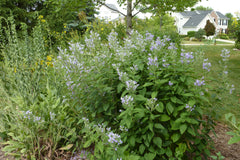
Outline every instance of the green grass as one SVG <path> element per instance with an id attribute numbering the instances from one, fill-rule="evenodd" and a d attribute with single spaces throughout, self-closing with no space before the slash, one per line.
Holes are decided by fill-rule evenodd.
<path id="1" fill-rule="evenodd" d="M 201 42 L 199 41 L 188 41 L 182 40 L 182 44 L 197 44 L 195 45 L 199 44 L 203 44 L 201 45 L 205 44 L 209 44 L 214 45 L 214 41 L 212 40 L 202 40 Z M 231 43 L 218 41 L 217 40 L 216 45 L 221 44 L 221 45 L 224 44 L 234 45 Z"/>
<path id="2" fill-rule="evenodd" d="M 202 51 L 205 53 L 205 57 L 208 58 L 212 65 L 211 70 L 212 71 L 209 76 L 210 79 L 211 77 L 210 86 L 211 86 L 213 90 L 223 84 L 220 83 L 220 78 L 221 74 L 220 70 L 221 66 L 220 67 L 219 61 L 221 60 L 221 56 L 220 56 L 222 49 L 226 48 L 226 49 L 230 50 L 230 54 L 231 54 L 228 65 L 228 69 L 229 75 L 228 73 L 229 82 L 230 84 L 234 84 L 235 88 L 235 91 L 230 95 L 231 94 L 226 94 L 224 95 L 225 97 L 223 101 L 214 101 L 212 102 L 213 106 L 212 110 L 216 111 L 217 116 L 215 116 L 221 120 L 224 120 L 224 114 L 231 112 L 237 116 L 237 118 L 240 118 L 240 85 L 239 87 L 240 81 L 240 51 L 232 50 L 234 49 L 233 45 L 231 46 L 228 45 L 224 46 L 205 45 L 203 46 L 183 46 L 183 48 L 187 51 L 195 52 Z M 214 96 L 214 94 L 211 95 Z"/>

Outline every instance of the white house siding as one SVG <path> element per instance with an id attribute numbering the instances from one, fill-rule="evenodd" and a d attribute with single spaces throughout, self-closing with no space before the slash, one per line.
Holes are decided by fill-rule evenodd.
<path id="1" fill-rule="evenodd" d="M 181 32 L 180 34 L 185 35 L 187 35 L 187 32 L 190 31 L 198 31 L 200 29 L 204 29 L 206 25 L 207 20 L 211 20 L 209 21 L 214 24 L 216 26 L 213 22 L 214 22 L 213 18 L 208 14 L 200 23 L 197 27 L 184 27 Z"/>
<path id="2" fill-rule="evenodd" d="M 178 32 L 179 34 L 183 34 L 184 31 L 182 26 L 190 19 L 185 17 L 184 17 L 179 13 L 172 13 L 172 16 L 175 17 L 175 25 L 177 26 Z"/>

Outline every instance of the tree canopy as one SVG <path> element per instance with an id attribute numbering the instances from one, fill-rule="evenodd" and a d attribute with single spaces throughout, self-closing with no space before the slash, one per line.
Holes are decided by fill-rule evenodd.
<path id="1" fill-rule="evenodd" d="M 119 13 L 120 13 L 126 17 L 127 23 L 127 29 L 128 31 L 131 30 L 132 26 L 132 18 L 141 12 L 150 12 L 154 14 L 155 15 L 163 15 L 168 11 L 184 11 L 187 7 L 191 7 L 195 5 L 199 0 L 155 0 L 134 0 L 136 1 L 130 0 L 117 0 L 118 4 L 121 6 L 125 5 L 127 10 L 127 12 L 126 14 L 119 11 Z M 98 3 L 107 7 L 105 3 L 105 0 L 97 0 Z"/>
<path id="2" fill-rule="evenodd" d="M 203 10 L 205 11 L 210 10 L 214 10 L 210 7 L 198 6 L 192 9 L 195 10 Z"/>
<path id="3" fill-rule="evenodd" d="M 211 23 L 208 19 L 204 29 L 206 33 L 207 36 L 214 35 L 215 33 L 216 28 L 213 23 Z"/>
<path id="4" fill-rule="evenodd" d="M 37 17 L 41 15 L 43 19 L 48 21 L 50 28 L 60 32 L 64 30 L 64 24 L 69 24 L 69 28 L 85 24 L 78 18 L 79 13 L 84 12 L 86 17 L 93 17 L 95 4 L 91 1 L 85 0 L 0 0 L 0 15 L 6 18 L 13 15 L 18 29 L 21 23 L 26 23 L 30 31 L 33 26 L 35 26 L 37 21 Z"/>

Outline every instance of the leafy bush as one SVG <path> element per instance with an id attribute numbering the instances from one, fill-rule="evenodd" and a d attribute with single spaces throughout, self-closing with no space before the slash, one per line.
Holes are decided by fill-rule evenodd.
<path id="1" fill-rule="evenodd" d="M 196 31 L 188 31 L 187 33 L 188 37 L 195 37 L 195 35 Z"/>
<path id="2" fill-rule="evenodd" d="M 231 123 L 229 124 L 233 127 L 233 131 L 228 132 L 227 134 L 232 135 L 230 136 L 234 136 L 229 140 L 228 144 L 231 144 L 240 142 L 240 123 L 238 122 L 237 121 L 235 115 L 231 113 L 229 113 L 225 115 L 225 117 L 228 123 Z"/>
<path id="3" fill-rule="evenodd" d="M 130 37 L 124 40 L 121 46 L 114 31 L 109 34 L 107 44 L 102 43 L 99 34 L 93 32 L 85 38 L 85 44 L 77 43 L 70 43 L 70 48 L 66 49 L 60 49 L 60 55 L 55 66 L 64 76 L 64 81 L 68 87 L 69 91 L 66 96 L 70 100 L 76 105 L 76 110 L 80 110 L 91 121 L 96 121 L 97 125 L 105 122 L 111 130 L 121 136 L 122 144 L 125 153 L 129 153 L 138 155 L 147 159 L 170 159 L 181 158 L 186 159 L 188 153 L 199 159 L 203 153 L 206 157 L 209 153 L 209 138 L 208 133 L 212 127 L 211 123 L 207 120 L 203 118 L 202 108 L 207 104 L 206 97 L 207 93 L 204 88 L 205 82 L 204 77 L 197 77 L 193 76 L 193 70 L 192 66 L 203 61 L 197 61 L 197 54 L 181 52 L 171 40 L 168 36 L 155 38 L 152 34 L 148 33 L 144 36 L 133 30 Z M 86 141 L 85 146 L 90 146 L 96 144 L 95 140 Z M 89 139 L 94 136 L 88 136 Z M 118 155 L 119 158 L 124 155 Z"/>
<path id="4" fill-rule="evenodd" d="M 228 35 L 223 33 L 222 33 L 217 36 L 221 39 L 229 39 Z"/>
<path id="5" fill-rule="evenodd" d="M 207 34 L 206 33 L 203 29 L 199 29 L 195 34 L 195 38 L 197 38 L 200 42 L 203 38 L 203 35 Z"/>
<path id="6" fill-rule="evenodd" d="M 207 36 L 214 35 L 215 33 L 216 28 L 213 23 L 210 22 L 210 20 L 207 20 L 207 22 L 204 28 L 206 35 Z"/>

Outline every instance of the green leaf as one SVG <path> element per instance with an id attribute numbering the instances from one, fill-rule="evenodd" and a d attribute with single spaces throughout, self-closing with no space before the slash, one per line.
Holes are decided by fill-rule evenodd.
<path id="1" fill-rule="evenodd" d="M 117 93 L 120 93 L 122 90 L 124 86 L 122 83 L 119 83 L 117 87 Z"/>
<path id="2" fill-rule="evenodd" d="M 172 139 L 174 143 L 180 139 L 181 135 L 177 133 L 175 133 L 171 136 L 171 140 Z"/>
<path id="3" fill-rule="evenodd" d="M 143 154 L 145 150 L 145 148 L 146 148 L 144 144 L 141 144 L 139 148 L 140 155 L 141 154 Z"/>
<path id="4" fill-rule="evenodd" d="M 107 111 L 109 107 L 109 104 L 105 104 L 103 105 L 104 111 Z"/>
<path id="5" fill-rule="evenodd" d="M 169 115 L 174 111 L 174 108 L 171 103 L 167 103 L 166 108 Z"/>
<path id="6" fill-rule="evenodd" d="M 142 95 L 136 95 L 135 98 L 136 101 L 146 101 L 148 99 L 146 98 Z"/>
<path id="7" fill-rule="evenodd" d="M 159 147 L 160 149 L 162 146 L 162 139 L 159 137 L 154 137 L 153 139 L 153 143 Z"/>
<path id="8" fill-rule="evenodd" d="M 153 160 L 156 156 L 156 154 L 154 153 L 148 153 L 144 154 L 144 156 L 145 160 Z"/>
<path id="9" fill-rule="evenodd" d="M 180 127 L 180 133 L 183 134 L 186 130 L 187 129 L 187 125 L 186 124 L 182 124 Z"/>
<path id="10" fill-rule="evenodd" d="M 170 98 L 173 103 L 176 103 L 177 102 L 177 98 L 175 96 Z"/>
<path id="11" fill-rule="evenodd" d="M 149 82 L 146 83 L 142 86 L 144 87 L 148 87 L 153 85 L 155 83 Z"/>
<path id="12" fill-rule="evenodd" d="M 63 147 L 62 147 L 58 150 L 68 150 L 72 148 L 73 144 L 68 144 L 67 146 Z"/>
<path id="13" fill-rule="evenodd" d="M 155 128 L 160 129 L 165 129 L 163 125 L 159 123 L 155 123 L 154 126 Z"/>
<path id="14" fill-rule="evenodd" d="M 151 96 L 152 98 L 156 98 L 158 93 L 159 92 L 152 92 Z"/>
<path id="15" fill-rule="evenodd" d="M 187 132 L 194 136 L 196 136 L 196 134 L 192 128 L 188 127 Z"/>
<path id="16" fill-rule="evenodd" d="M 164 109 L 164 104 L 161 102 L 159 102 L 157 106 L 154 108 L 160 113 L 162 113 Z"/>
<path id="17" fill-rule="evenodd" d="M 232 144 L 240 142 L 240 135 L 237 135 L 233 137 L 228 141 L 228 144 Z"/>
<path id="18" fill-rule="evenodd" d="M 135 138 L 136 137 L 132 136 L 129 138 L 129 142 L 130 146 L 135 146 Z"/>
<path id="19" fill-rule="evenodd" d="M 195 96 L 191 93 L 186 93 L 182 95 L 186 97 L 190 97 Z"/>
<path id="20" fill-rule="evenodd" d="M 164 122 L 170 120 L 170 117 L 169 116 L 164 114 L 165 115 L 161 115 L 160 120 Z"/>
<path id="21" fill-rule="evenodd" d="M 84 148 L 88 148 L 92 143 L 91 140 L 89 140 L 85 142 L 83 146 Z"/>

